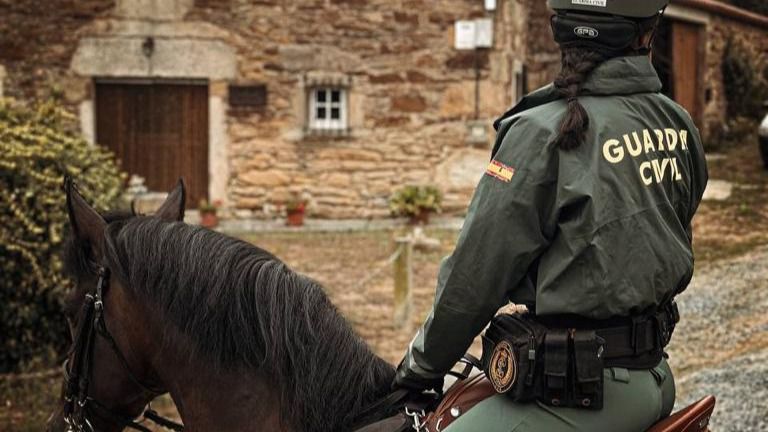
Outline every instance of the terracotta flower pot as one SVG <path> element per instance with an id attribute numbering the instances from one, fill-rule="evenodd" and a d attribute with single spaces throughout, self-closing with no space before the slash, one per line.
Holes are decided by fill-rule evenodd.
<path id="1" fill-rule="evenodd" d="M 218 226 L 218 217 L 216 212 L 200 212 L 200 225 L 207 228 L 213 228 Z"/>
<path id="2" fill-rule="evenodd" d="M 409 222 L 410 225 L 429 225 L 430 216 L 432 212 L 429 210 L 424 209 L 420 209 L 420 211 L 416 214 L 411 216 Z"/>
<path id="3" fill-rule="evenodd" d="M 288 226 L 299 227 L 304 225 L 304 219 L 305 215 L 304 211 L 289 211 L 287 214 L 287 218 L 286 223 Z"/>

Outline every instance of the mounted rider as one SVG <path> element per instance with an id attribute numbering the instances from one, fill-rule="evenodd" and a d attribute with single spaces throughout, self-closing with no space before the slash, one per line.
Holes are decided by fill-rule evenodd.
<path id="1" fill-rule="evenodd" d="M 562 49 L 563 70 L 553 84 L 531 93 L 495 123 L 498 134 L 488 170 L 478 186 L 454 252 L 441 265 L 433 309 L 414 338 L 398 370 L 394 386 L 418 391 L 441 387 L 444 376 L 467 350 L 476 336 L 491 322 L 484 336 L 483 367 L 499 393 L 455 420 L 447 431 L 641 431 L 670 414 L 675 401 L 675 385 L 664 351 L 678 318 L 673 298 L 689 285 L 693 272 L 691 221 L 702 198 L 708 175 L 699 133 L 687 111 L 660 93 L 662 85 L 651 63 L 650 52 L 655 30 L 670 0 L 551 0 L 553 36 Z M 530 312 L 524 315 L 493 315 L 508 302 L 527 306 Z"/>

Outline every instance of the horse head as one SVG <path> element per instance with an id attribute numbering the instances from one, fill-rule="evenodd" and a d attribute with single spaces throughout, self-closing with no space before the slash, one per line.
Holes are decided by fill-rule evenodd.
<path id="1" fill-rule="evenodd" d="M 48 432 L 119 431 L 130 425 L 152 399 L 165 391 L 157 377 L 151 357 L 147 355 L 158 342 L 144 320 L 135 318 L 148 314 L 143 304 L 112 275 L 107 264 L 108 232 L 110 226 L 134 217 L 133 212 L 100 214 L 90 206 L 78 191 L 72 180 L 68 178 L 65 183 L 67 212 L 71 229 L 70 238 L 65 251 L 67 271 L 75 286 L 67 293 L 65 312 L 73 341 L 63 368 L 62 398 L 48 421 Z M 181 180 L 154 216 L 169 221 L 182 221 L 184 214 L 186 192 Z"/>

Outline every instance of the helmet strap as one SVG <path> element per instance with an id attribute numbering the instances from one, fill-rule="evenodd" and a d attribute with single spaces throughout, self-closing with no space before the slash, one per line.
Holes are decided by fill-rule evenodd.
<path id="1" fill-rule="evenodd" d="M 664 16 L 667 6 L 665 6 L 659 13 L 656 17 L 655 21 L 652 27 L 652 34 L 646 47 L 642 47 L 645 56 L 650 53 L 658 33 L 658 28 Z"/>

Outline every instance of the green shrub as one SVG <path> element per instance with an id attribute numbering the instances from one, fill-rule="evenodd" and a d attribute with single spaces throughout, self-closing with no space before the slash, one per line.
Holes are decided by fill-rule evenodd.
<path id="1" fill-rule="evenodd" d="M 0 226 L 0 343 L 0 372 L 9 372 L 32 367 L 40 363 L 49 363 L 69 343 L 68 330 L 62 315 L 62 294 L 71 284 L 62 274 L 61 246 L 68 229 L 62 180 L 66 174 L 73 177 L 84 194 L 100 209 L 112 208 L 122 194 L 124 177 L 118 170 L 111 154 L 102 148 L 88 144 L 78 133 L 72 116 L 51 102 L 42 103 L 31 107 L 0 98 L 0 217 L 3 222 Z"/>
<path id="2" fill-rule="evenodd" d="M 768 68 L 764 61 L 751 54 L 749 50 L 740 43 L 730 40 L 725 49 L 721 66 L 723 77 L 723 82 L 727 105 L 727 120 L 720 130 L 714 131 L 718 141 L 726 143 L 737 143 L 742 142 L 757 131 L 758 124 L 764 115 L 763 105 L 768 98 Z"/>
<path id="3" fill-rule="evenodd" d="M 423 212 L 438 212 L 441 210 L 442 198 L 442 194 L 436 187 L 430 186 L 423 186 L 409 185 L 395 192 L 390 199 L 390 209 L 393 215 L 398 216 L 407 216 L 411 217 L 418 216 Z"/>
<path id="4" fill-rule="evenodd" d="M 744 46 L 731 40 L 727 45 L 723 56 L 722 67 L 724 89 L 727 100 L 727 113 L 730 118 L 742 117 L 758 119 L 762 119 L 763 104 L 768 96 L 768 79 L 766 65 L 761 64 Z"/>

